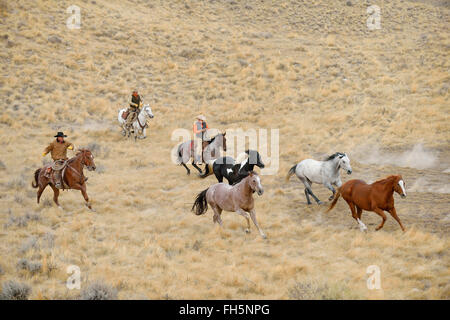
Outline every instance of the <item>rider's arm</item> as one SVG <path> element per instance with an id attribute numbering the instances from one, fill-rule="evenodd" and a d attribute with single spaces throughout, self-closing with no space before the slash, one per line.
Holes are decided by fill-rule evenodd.
<path id="1" fill-rule="evenodd" d="M 198 133 L 202 132 L 202 130 L 198 130 L 197 122 L 195 122 L 193 126 L 193 131 L 194 133 Z"/>
<path id="2" fill-rule="evenodd" d="M 43 156 L 44 156 L 50 152 L 53 148 L 53 144 L 51 144 L 47 146 L 44 151 L 42 155 Z"/>

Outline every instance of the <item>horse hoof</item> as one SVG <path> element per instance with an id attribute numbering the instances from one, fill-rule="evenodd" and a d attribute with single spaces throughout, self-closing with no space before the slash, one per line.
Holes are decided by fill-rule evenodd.
<path id="1" fill-rule="evenodd" d="M 324 202 L 320 201 L 316 203 L 318 203 L 318 205 L 322 205 L 323 203 Z"/>
<path id="2" fill-rule="evenodd" d="M 246 234 L 247 233 L 250 233 L 250 229 L 246 228 L 248 229 L 245 229 Z"/>
<path id="3" fill-rule="evenodd" d="M 189 172 L 188 170 L 187 175 L 190 175 L 190 171 Z"/>
<path id="4" fill-rule="evenodd" d="M 62 206 L 59 205 L 57 206 L 59 210 L 63 211 L 63 210 Z"/>
<path id="5" fill-rule="evenodd" d="M 263 239 L 267 239 L 267 237 L 264 233 L 263 235 L 261 235 Z"/>

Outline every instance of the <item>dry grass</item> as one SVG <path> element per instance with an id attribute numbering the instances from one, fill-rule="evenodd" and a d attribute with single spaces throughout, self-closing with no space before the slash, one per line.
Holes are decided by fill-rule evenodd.
<path id="1" fill-rule="evenodd" d="M 69 31 L 65 25 L 69 1 L 31 1 L 0 2 L 1 73 L 0 144 L 0 205 L 0 284 L 16 278 L 33 288 L 24 287 L 32 299 L 77 299 L 81 291 L 66 289 L 67 265 L 80 266 L 83 288 L 100 278 L 108 284 L 106 296 L 124 299 L 188 299 L 215 298 L 271 299 L 324 298 L 449 299 L 449 154 L 449 8 L 442 5 L 417 1 L 381 1 L 382 30 L 369 31 L 366 26 L 366 3 L 361 1 L 307 1 L 258 1 L 249 5 L 236 1 L 172 1 L 81 1 L 82 29 Z M 191 128 L 193 117 L 200 112 L 208 117 L 210 126 L 217 128 L 280 128 L 280 169 L 275 176 L 262 176 L 266 192 L 257 202 L 257 216 L 269 239 L 262 241 L 255 231 L 245 235 L 243 218 L 226 212 L 222 231 L 212 223 L 211 213 L 197 218 L 189 211 L 196 193 L 215 181 L 212 177 L 205 180 L 185 176 L 184 169 L 170 163 L 171 133 L 176 128 Z M 346 151 L 352 160 L 355 178 L 373 180 L 396 172 L 403 174 L 408 186 L 414 186 L 406 200 L 397 199 L 397 210 L 408 231 L 403 234 L 391 218 L 380 232 L 373 232 L 379 218 L 372 213 L 363 213 L 370 232 L 361 234 L 343 202 L 327 216 L 316 206 L 307 207 L 299 181 L 283 182 L 288 169 L 304 157 L 319 157 L 335 151 Z M 63 130 L 77 146 L 91 146 L 101 173 L 89 173 L 88 191 L 97 212 L 88 212 L 78 191 L 64 192 L 60 198 L 64 212 L 52 205 L 50 188 L 44 192 L 42 204 L 35 204 L 35 191 L 30 185 L 35 168 L 42 166 L 41 151 L 57 130 Z M 116 125 L 117 108 L 126 104 L 131 89 L 138 87 L 155 112 L 147 139 L 136 144 L 123 140 Z M 398 167 L 395 154 L 402 156 L 400 165 L 409 164 L 402 155 L 420 142 L 435 159 L 433 167 Z M 366 266 L 377 264 L 381 268 L 382 290 L 371 291 L 366 288 Z M 329 193 L 320 186 L 313 188 L 323 200 Z M 373 162 L 373 149 L 389 160 Z"/>

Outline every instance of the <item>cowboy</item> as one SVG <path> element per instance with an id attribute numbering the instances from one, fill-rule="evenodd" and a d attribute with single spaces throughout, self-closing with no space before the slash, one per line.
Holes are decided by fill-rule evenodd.
<path id="1" fill-rule="evenodd" d="M 134 90 L 132 93 L 131 102 L 129 107 L 127 111 L 129 114 L 126 120 L 126 126 L 127 128 L 131 128 L 133 122 L 139 113 L 140 109 L 142 105 L 142 100 L 140 96 L 137 91 L 138 90 Z"/>
<path id="2" fill-rule="evenodd" d="M 57 139 L 48 145 L 43 153 L 43 157 L 50 152 L 52 158 L 54 162 L 47 170 L 46 175 L 49 179 L 53 168 L 55 168 L 54 173 L 55 187 L 61 188 L 61 170 L 63 167 L 63 165 L 68 158 L 67 155 L 67 149 L 72 150 L 74 149 L 74 145 L 63 138 L 68 136 L 63 133 L 63 132 L 58 132 L 54 137 Z"/>
<path id="3" fill-rule="evenodd" d="M 207 130 L 209 129 L 205 116 L 201 115 L 196 116 L 196 120 L 193 125 L 194 139 L 194 144 L 196 157 L 199 164 L 201 164 L 203 160 L 203 152 L 205 148 L 208 144 L 209 138 L 208 140 Z M 200 148 L 201 145 L 201 150 Z"/>

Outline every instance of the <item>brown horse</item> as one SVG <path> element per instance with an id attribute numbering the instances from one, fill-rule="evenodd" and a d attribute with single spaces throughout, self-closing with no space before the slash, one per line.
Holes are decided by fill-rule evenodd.
<path id="1" fill-rule="evenodd" d="M 375 229 L 378 230 L 382 228 L 386 220 L 386 214 L 382 211 L 388 211 L 391 215 L 399 224 L 402 230 L 405 231 L 405 230 L 396 212 L 394 205 L 394 199 L 393 194 L 395 190 L 402 198 L 406 198 L 406 185 L 401 175 L 391 175 L 384 179 L 379 180 L 371 184 L 368 184 L 361 180 L 349 180 L 340 187 L 331 204 L 326 213 L 333 209 L 341 195 L 348 204 L 351 210 L 353 218 L 358 222 L 361 231 L 367 230 L 367 228 L 361 220 L 361 215 L 363 210 L 375 212 L 382 217 L 382 223 Z"/>
<path id="2" fill-rule="evenodd" d="M 240 182 L 232 186 L 224 183 L 218 183 L 211 186 L 198 194 L 192 208 L 196 215 L 204 214 L 207 210 L 209 204 L 214 211 L 213 222 L 218 222 L 221 227 L 222 225 L 221 215 L 222 210 L 229 211 L 233 211 L 243 216 L 247 221 L 247 227 L 246 232 L 250 233 L 250 217 L 263 238 L 267 237 L 257 223 L 254 205 L 253 193 L 257 191 L 258 195 L 263 195 L 263 188 L 258 174 L 252 171 L 249 175 Z"/>
<path id="3" fill-rule="evenodd" d="M 92 152 L 86 149 L 79 149 L 75 156 L 67 161 L 67 166 L 63 175 L 62 179 L 67 189 L 73 189 L 80 190 L 86 202 L 87 207 L 92 210 L 86 190 L 86 179 L 83 173 L 84 165 L 90 172 L 96 169 Z M 53 189 L 54 195 L 53 199 L 57 206 L 61 208 L 58 201 L 59 189 L 54 186 L 51 180 L 47 177 L 45 175 L 46 170 L 52 165 L 50 164 L 35 171 L 34 176 L 35 181 L 31 184 L 33 188 L 39 188 L 37 192 L 37 203 L 39 203 L 42 193 L 48 184 Z"/>

